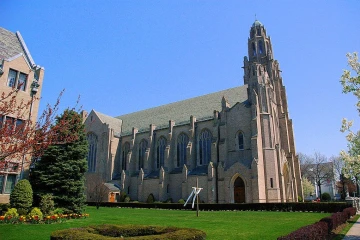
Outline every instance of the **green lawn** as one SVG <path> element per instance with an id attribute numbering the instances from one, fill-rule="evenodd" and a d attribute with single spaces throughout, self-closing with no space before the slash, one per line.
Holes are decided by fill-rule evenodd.
<path id="1" fill-rule="evenodd" d="M 238 211 L 200 212 L 199 217 L 196 217 L 196 211 L 190 211 L 145 209 L 111 208 L 101 208 L 97 210 L 93 207 L 88 207 L 87 212 L 91 216 L 86 219 L 77 219 L 69 220 L 64 223 L 32 225 L 28 224 L 7 225 L 3 224 L 0 225 L 0 240 L 32 240 L 50 239 L 50 233 L 55 230 L 97 224 L 109 223 L 114 224 L 134 224 L 157 225 L 197 228 L 207 232 L 207 239 L 275 239 L 279 236 L 287 234 L 303 226 L 313 223 L 330 214 L 324 213 L 279 212 L 264 212 Z"/>

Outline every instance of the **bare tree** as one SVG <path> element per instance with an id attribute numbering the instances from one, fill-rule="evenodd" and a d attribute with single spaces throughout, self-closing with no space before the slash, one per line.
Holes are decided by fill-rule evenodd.
<path id="1" fill-rule="evenodd" d="M 101 174 L 97 173 L 96 174 L 88 175 L 86 179 L 86 183 L 87 193 L 88 197 L 91 202 L 95 202 L 97 210 L 100 207 L 101 203 L 108 200 L 108 190 L 102 177 Z"/>
<path id="2" fill-rule="evenodd" d="M 301 165 L 301 170 L 302 176 L 307 178 L 307 179 L 315 184 L 320 197 L 321 197 L 321 186 L 326 183 L 330 181 L 334 180 L 334 175 L 333 162 L 329 162 L 326 156 L 323 155 L 315 151 L 314 155 L 310 156 L 305 154 L 299 154 L 299 157 Z"/>

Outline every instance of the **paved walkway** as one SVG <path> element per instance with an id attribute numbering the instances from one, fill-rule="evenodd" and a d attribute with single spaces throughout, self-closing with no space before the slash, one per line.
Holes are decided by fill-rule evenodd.
<path id="1" fill-rule="evenodd" d="M 344 236 L 343 240 L 360 240 L 360 218 L 359 218 L 350 229 L 347 233 L 345 237 Z"/>

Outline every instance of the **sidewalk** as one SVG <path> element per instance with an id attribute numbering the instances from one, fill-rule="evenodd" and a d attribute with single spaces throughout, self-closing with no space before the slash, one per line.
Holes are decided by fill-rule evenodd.
<path id="1" fill-rule="evenodd" d="M 359 218 L 350 229 L 347 233 L 345 237 L 344 236 L 343 240 L 360 240 L 360 218 Z"/>

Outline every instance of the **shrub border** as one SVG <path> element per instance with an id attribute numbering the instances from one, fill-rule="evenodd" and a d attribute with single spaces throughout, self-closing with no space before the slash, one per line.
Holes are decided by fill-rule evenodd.
<path id="1" fill-rule="evenodd" d="M 329 202 L 323 203 L 259 203 L 237 204 L 217 204 L 199 203 L 199 209 L 203 211 L 270 211 L 275 211 L 290 212 L 294 211 L 299 212 L 320 212 L 331 213 L 340 212 L 347 208 L 353 206 L 349 203 L 344 202 L 336 203 Z M 156 209 L 186 210 L 197 210 L 191 208 L 191 204 L 184 205 L 177 203 L 146 203 L 132 202 L 128 203 L 120 202 L 105 202 L 100 204 L 100 206 L 107 207 L 139 208 Z M 87 202 L 87 206 L 94 206 L 97 204 L 94 202 Z"/>

